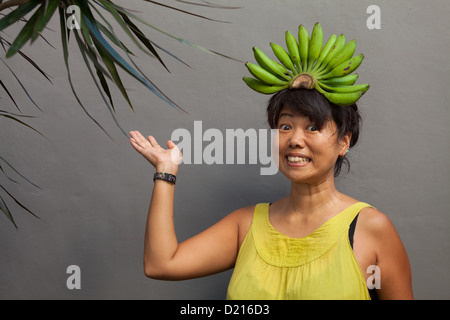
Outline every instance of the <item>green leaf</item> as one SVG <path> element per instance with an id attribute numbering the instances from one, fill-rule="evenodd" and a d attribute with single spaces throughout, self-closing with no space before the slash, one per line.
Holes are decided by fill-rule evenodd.
<path id="1" fill-rule="evenodd" d="M 119 89 L 125 99 L 128 103 L 132 110 L 134 110 L 128 95 L 119 75 L 114 63 L 103 50 L 101 47 L 97 47 L 97 49 L 104 63 L 108 69 L 115 83 Z"/>
<path id="2" fill-rule="evenodd" d="M 110 3 L 106 1 L 99 0 L 103 5 L 106 10 L 113 16 L 124 31 L 128 36 L 135 44 L 137 47 L 147 54 L 149 54 L 140 44 L 135 38 L 123 20 L 119 15 L 118 13 Z"/>
<path id="3" fill-rule="evenodd" d="M 109 44 L 103 37 L 98 30 L 91 22 L 87 17 L 84 17 L 87 25 L 93 37 L 94 42 L 97 42 L 98 46 L 103 47 L 107 55 L 124 70 L 132 76 L 143 84 L 155 94 L 164 101 L 173 107 L 181 111 L 185 114 L 188 114 L 182 108 L 175 104 L 171 101 L 158 89 L 140 74 L 125 61 Z"/>
<path id="4" fill-rule="evenodd" d="M 114 103 L 109 88 L 106 78 L 111 79 L 111 78 L 107 71 L 98 61 L 94 43 L 93 43 L 87 27 L 84 20 L 80 20 L 84 42 L 84 44 L 76 31 L 74 32 L 77 39 L 76 39 L 81 53 L 83 54 L 83 58 L 88 69 L 98 89 L 108 108 L 109 109 L 115 111 L 114 107 Z M 105 99 L 100 89 L 90 68 L 89 62 L 87 58 L 88 57 L 95 67 L 97 76 L 99 80 L 104 93 L 108 96 L 110 102 L 110 106 Z M 118 126 L 124 134 L 124 132 L 119 124 Z"/>
<path id="5" fill-rule="evenodd" d="M 45 5 L 45 11 L 43 15 L 36 25 L 31 39 L 32 43 L 36 40 L 39 36 L 41 32 L 45 27 L 54 14 L 59 5 L 59 1 L 51 0 L 53 1 L 46 0 L 44 5 L 43 3 L 42 7 L 43 6 Z"/>
<path id="6" fill-rule="evenodd" d="M 165 4 L 150 0 L 144 0 L 144 1 L 155 4 L 161 6 L 177 11 L 190 15 L 204 19 L 211 21 L 217 22 L 228 23 L 230 23 L 229 22 L 218 20 L 210 18 L 200 15 L 187 11 L 171 6 Z"/>
<path id="7" fill-rule="evenodd" d="M 115 83 L 121 92 L 123 96 L 128 103 L 132 110 L 134 111 L 134 109 L 124 86 L 118 73 L 114 63 L 108 56 L 104 51 L 104 48 L 100 46 L 96 46 L 97 50 L 99 53 L 104 63 L 107 67 Z M 98 28 L 104 32 L 110 40 L 122 49 L 128 54 L 132 54 L 123 44 L 116 36 L 111 25 L 95 7 L 93 8 L 100 16 L 105 22 L 108 26 L 111 31 L 108 31 L 106 27 L 104 26 L 98 21 L 97 22 Z"/>
<path id="8" fill-rule="evenodd" d="M 93 8 L 105 22 L 108 26 L 111 31 L 112 32 L 105 32 L 104 26 L 97 21 L 98 26 L 101 31 L 117 45 L 121 48 L 127 53 L 134 55 L 131 51 L 126 48 L 120 40 L 118 40 L 113 31 L 112 27 L 99 11 L 93 6 Z M 159 49 L 172 57 L 183 64 L 190 68 L 192 67 L 175 55 L 159 45 L 147 38 L 151 45 Z M 103 9 L 107 10 L 106 7 L 105 7 L 96 1 L 94 2 L 103 8 Z M 128 18 L 125 13 L 121 12 L 117 12 L 120 14 Z M 139 30 L 139 32 L 143 34 L 143 32 L 141 31 L 136 27 L 136 30 Z M 149 53 L 144 50 L 143 51 L 148 54 Z"/>
<path id="9" fill-rule="evenodd" d="M 90 72 L 91 76 L 99 91 L 113 118 L 116 124 L 125 136 L 128 136 L 119 124 L 115 116 L 111 107 L 106 99 L 102 93 L 100 88 L 95 78 L 84 50 L 81 50 L 82 55 L 89 72 Z M 77 32 L 74 32 L 77 41 L 80 47 L 81 46 L 82 46 L 81 40 Z M 107 81 L 103 78 L 105 85 Z M 110 101 L 112 100 L 110 94 L 109 97 Z M 105 90 L 109 93 L 109 88 Z M 100 74 L 102 74 L 101 71 Z"/>
<path id="10" fill-rule="evenodd" d="M 42 189 L 39 186 L 32 182 L 23 175 L 17 170 L 7 161 L 2 157 L 0 155 L 0 160 L 1 160 L 5 163 L 17 174 L 28 182 L 32 185 L 40 189 Z"/>
<path id="11" fill-rule="evenodd" d="M 0 116 L 2 116 L 13 120 L 16 121 L 25 126 L 36 132 L 46 139 L 48 140 L 50 140 L 46 137 L 40 132 L 29 125 L 20 120 L 15 117 L 8 114 L 0 114 Z"/>
<path id="12" fill-rule="evenodd" d="M 204 3 L 197 3 L 188 1 L 180 0 L 176 0 L 177 2 L 184 3 L 192 5 L 199 6 L 207 7 L 221 9 L 240 9 L 244 7 L 229 6 L 226 6 L 209 3 L 207 1 L 203 0 Z"/>
<path id="13" fill-rule="evenodd" d="M 153 46 L 154 46 L 172 57 L 185 65 L 190 68 L 192 68 L 192 67 L 182 60 L 164 48 L 160 46 L 154 42 L 150 40 L 149 40 Z"/>
<path id="14" fill-rule="evenodd" d="M 118 87 L 125 99 L 133 110 L 133 107 L 131 103 L 127 93 L 117 72 L 117 70 L 114 64 L 104 53 L 103 47 L 99 47 L 98 42 L 94 42 L 90 48 L 92 54 L 90 57 L 93 62 L 97 62 L 94 46 L 96 48 L 100 56 L 104 62 L 112 78 Z M 111 107 L 107 102 L 101 91 L 101 90 L 95 79 L 91 70 L 89 70 L 95 82 L 97 87 L 113 117 L 113 118 L 117 125 L 125 135 L 127 135 L 118 123 L 113 112 L 114 110 L 114 106 L 113 102 L 106 79 L 105 80 L 103 75 L 107 73 L 103 69 L 99 69 L 96 65 L 97 74 L 104 92 L 109 98 L 111 105 Z M 81 25 L 84 37 L 87 38 L 87 37 L 91 38 L 91 34 L 89 33 L 89 29 L 86 24 L 87 17 L 92 16 L 92 12 L 91 12 L 89 7 L 86 6 L 82 11 Z M 112 32 L 111 34 L 112 37 L 119 41 Z M 94 25 L 102 24 L 96 20 Z M 90 69 L 87 61 L 85 61 L 89 69 Z M 127 50 L 122 47 L 122 49 Z M 79 44 L 80 47 L 80 41 Z"/>
<path id="15" fill-rule="evenodd" d="M 1 79 L 0 82 L 0 86 L 2 86 L 10 98 L 11 99 L 18 110 L 21 111 L 19 107 L 15 101 L 13 97 L 8 90 L 2 81 Z"/>
<path id="16" fill-rule="evenodd" d="M 127 53 L 133 55 L 134 55 L 134 53 L 126 47 L 122 41 L 121 41 L 110 31 L 104 25 L 97 21 L 97 25 L 102 33 L 108 37 L 116 46 L 122 49 Z"/>
<path id="17" fill-rule="evenodd" d="M 92 62 L 93 63 L 96 70 L 97 76 L 99 79 L 101 84 L 104 91 L 108 96 L 111 104 L 112 109 L 114 110 L 114 105 L 109 88 L 107 82 L 106 78 L 111 79 L 109 75 L 105 69 L 100 64 L 97 59 L 96 53 L 89 47 L 85 47 L 80 38 L 79 42 L 77 39 L 77 42 L 79 46 L 80 51 L 88 57 Z M 89 63 L 86 58 L 85 63 L 87 64 Z"/>
<path id="18" fill-rule="evenodd" d="M 31 118 L 35 118 L 35 116 L 30 116 L 21 114 L 17 114 L 9 112 L 4 110 L 0 110 L 0 112 L 8 114 L 19 117 Z"/>
<path id="19" fill-rule="evenodd" d="M 41 0 L 31 0 L 24 4 L 25 5 L 20 6 L 1 19 L 0 20 L 0 31 L 4 30 L 12 24 L 15 23 L 22 18 L 31 11 L 38 5 L 43 1 Z"/>
<path id="20" fill-rule="evenodd" d="M 36 62 L 35 62 L 28 56 L 21 51 L 18 51 L 19 54 L 25 59 L 35 68 L 51 83 L 52 83 L 47 74 L 38 66 Z M 2 45 L 5 51 L 6 51 L 5 46 L 4 48 L 3 42 L 11 46 L 11 43 L 5 39 L 0 37 L 0 40 L 3 40 Z"/>
<path id="21" fill-rule="evenodd" d="M 245 63 L 244 62 L 231 57 L 213 50 L 208 49 L 193 43 L 189 41 L 179 37 L 171 34 L 151 24 L 121 7 L 116 5 L 112 4 L 114 7 L 118 12 L 122 12 L 128 16 L 159 32 L 180 42 L 187 45 L 208 53 L 220 56 L 236 61 L 243 63 Z"/>
<path id="22" fill-rule="evenodd" d="M 114 62 L 104 53 L 104 48 L 100 46 L 96 42 L 95 46 L 98 52 L 109 72 L 112 78 L 122 94 L 125 99 L 134 112 L 134 109 L 129 98 L 128 94 L 125 89 L 115 66 Z M 128 54 L 131 53 L 115 35 L 112 27 L 109 23 L 94 6 L 93 8 L 100 16 L 105 22 L 108 26 L 111 31 L 110 31 L 102 24 L 97 20 L 96 23 L 99 28 L 111 41 Z M 109 89 L 107 83 L 103 83 L 100 79 L 102 85 L 106 94 L 107 94 L 110 99 L 113 110 L 114 106 L 111 97 L 109 93 Z M 82 23 L 85 27 L 85 21 L 83 18 Z"/>
<path id="23" fill-rule="evenodd" d="M 66 22 L 66 17 L 64 9 L 60 5 L 59 9 L 60 23 L 61 38 L 63 50 L 63 55 L 68 77 L 69 82 L 72 92 L 78 103 L 89 118 L 112 140 L 114 140 L 107 132 L 88 112 L 82 103 L 77 94 L 72 81 L 70 72 L 70 68 L 68 60 L 69 54 L 67 43 Z"/>
<path id="24" fill-rule="evenodd" d="M 0 169 L 7 178 L 11 181 L 15 183 L 19 183 L 17 181 L 8 176 L 6 172 L 4 171 L 2 166 L 0 164 Z"/>
<path id="25" fill-rule="evenodd" d="M 153 47 L 151 43 L 139 28 L 128 18 L 126 14 L 119 12 L 125 22 L 130 28 L 130 29 L 138 38 L 147 48 L 158 60 L 166 69 L 166 70 L 170 72 L 169 70 L 157 52 Z"/>
<path id="26" fill-rule="evenodd" d="M 16 229 L 18 229 L 18 227 L 14 220 L 12 215 L 9 209 L 6 204 L 6 203 L 0 195 L 0 209 L 11 222 L 12 222 Z"/>
<path id="27" fill-rule="evenodd" d="M 0 58 L 0 59 L 10 71 L 16 79 L 31 102 L 41 111 L 43 111 L 40 108 L 34 101 L 31 97 L 30 95 L 22 83 L 16 75 L 12 70 L 5 62 L 4 60 Z"/>
<path id="28" fill-rule="evenodd" d="M 108 97 L 112 108 L 114 112 L 115 110 L 114 104 L 109 87 L 104 74 L 98 69 L 96 67 L 96 73 L 104 92 Z"/>
<path id="29" fill-rule="evenodd" d="M 6 55 L 7 58 L 11 57 L 19 51 L 32 36 L 35 29 L 36 25 L 39 21 L 39 18 L 43 15 L 44 5 L 42 5 L 33 15 L 28 21 L 22 29 L 10 47 Z"/>
<path id="30" fill-rule="evenodd" d="M 115 34 L 112 26 L 108 21 L 95 6 L 92 6 L 92 7 L 105 23 L 108 27 L 105 26 L 97 20 L 96 22 L 99 29 L 117 46 L 123 50 L 128 54 L 134 55 L 134 53 L 125 46 L 122 41 L 121 42 Z M 96 4 L 100 6 L 106 10 L 107 9 L 96 1 L 95 2 Z"/>
<path id="31" fill-rule="evenodd" d="M 39 218 L 39 217 L 27 208 L 21 203 L 12 195 L 2 186 L 0 184 L 0 188 L 2 188 L 16 203 L 21 207 L 30 213 L 37 218 Z"/>

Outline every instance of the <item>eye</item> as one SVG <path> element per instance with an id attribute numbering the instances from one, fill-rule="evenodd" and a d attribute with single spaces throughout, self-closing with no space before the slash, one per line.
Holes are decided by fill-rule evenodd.
<path id="1" fill-rule="evenodd" d="M 308 126 L 307 130 L 310 131 L 318 131 L 318 129 L 315 125 L 311 125 L 309 126 Z"/>
<path id="2" fill-rule="evenodd" d="M 280 124 L 280 129 L 283 130 L 288 130 L 292 128 L 290 126 L 286 124 L 282 124 L 281 126 Z"/>

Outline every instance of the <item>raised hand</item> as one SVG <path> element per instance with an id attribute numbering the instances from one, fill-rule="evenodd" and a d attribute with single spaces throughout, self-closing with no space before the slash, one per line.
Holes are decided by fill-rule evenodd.
<path id="1" fill-rule="evenodd" d="M 149 136 L 147 140 L 140 132 L 136 131 L 130 131 L 130 142 L 134 149 L 138 152 L 154 166 L 158 172 L 163 172 L 167 173 L 176 174 L 178 170 L 178 165 L 181 161 L 182 155 L 180 151 L 177 147 L 175 143 L 170 140 L 167 141 L 168 150 L 161 147 L 153 136 Z"/>

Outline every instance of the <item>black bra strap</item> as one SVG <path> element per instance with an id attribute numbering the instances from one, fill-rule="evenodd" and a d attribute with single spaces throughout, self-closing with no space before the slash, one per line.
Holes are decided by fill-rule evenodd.
<path id="1" fill-rule="evenodd" d="M 353 241 L 356 224 L 359 213 L 358 213 L 350 225 L 348 234 L 350 243 L 353 250 Z M 371 298 L 371 300 L 378 300 L 377 293 L 375 289 L 369 289 L 369 294 Z"/>
<path id="2" fill-rule="evenodd" d="M 350 225 L 348 234 L 349 238 L 350 244 L 353 250 L 353 241 L 355 229 L 357 220 L 359 213 L 358 213 Z"/>

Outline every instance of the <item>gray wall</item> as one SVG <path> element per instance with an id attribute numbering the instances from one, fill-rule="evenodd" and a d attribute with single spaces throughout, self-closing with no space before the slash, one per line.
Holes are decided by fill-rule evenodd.
<path id="1" fill-rule="evenodd" d="M 450 3 L 444 0 L 426 1 L 288 1 L 246 0 L 221 1 L 225 5 L 245 6 L 237 10 L 210 9 L 179 4 L 180 8 L 232 23 L 226 24 L 202 20 L 136 0 L 127 2 L 128 7 L 141 10 L 139 15 L 171 33 L 244 61 L 253 61 L 251 46 L 255 45 L 270 53 L 269 41 L 284 44 L 284 30 L 296 31 L 299 24 L 304 24 L 309 31 L 320 20 L 327 40 L 331 33 L 342 33 L 358 40 L 357 51 L 365 53 L 365 61 L 358 71 L 361 83 L 368 82 L 372 87 L 359 103 L 364 122 L 361 139 L 350 155 L 351 173 L 343 172 L 337 180 L 339 190 L 358 199 L 372 204 L 391 218 L 404 242 L 411 261 L 415 296 L 419 299 L 449 299 L 450 276 L 448 270 L 450 262 L 448 227 L 450 223 L 450 143 L 449 73 Z M 45 35 L 56 47 L 56 51 L 40 41 L 25 49 L 53 78 L 53 84 L 48 83 L 17 56 L 9 60 L 10 67 L 20 75 L 35 100 L 43 110 L 42 114 L 31 105 L 5 67 L 0 64 L 0 73 L 19 100 L 23 113 L 37 117 L 26 121 L 48 137 L 50 141 L 11 121 L 0 118 L 0 154 L 28 178 L 41 186 L 42 191 L 19 179 L 19 185 L 2 178 L 1 183 L 41 218 L 37 220 L 10 201 L 19 230 L 0 214 L 0 299 L 224 299 L 231 271 L 201 279 L 177 282 L 149 280 L 143 275 L 142 260 L 144 229 L 154 170 L 129 144 L 127 139 L 114 124 L 95 88 L 77 51 L 70 52 L 75 85 L 89 111 L 113 137 L 113 142 L 86 116 L 73 97 L 67 79 L 59 43 L 59 32 L 46 31 Z M 195 119 L 203 121 L 203 129 L 266 128 L 265 108 L 268 97 L 256 94 L 246 87 L 240 79 L 248 73 L 242 64 L 198 51 L 144 27 L 153 39 L 186 61 L 192 69 L 164 55 L 170 74 L 151 58 L 136 50 L 138 63 L 167 94 L 191 114 L 187 117 L 167 105 L 128 76 L 124 75 L 136 111 L 132 111 L 116 92 L 117 117 L 125 130 L 139 130 L 146 135 L 153 134 L 163 145 L 177 127 L 192 130 Z M 176 189 L 175 220 L 178 237 L 181 241 L 199 232 L 237 208 L 259 202 L 272 201 L 284 196 L 289 191 L 289 183 L 282 175 L 260 176 L 258 165 L 191 165 L 181 165 Z M 366 8 L 372 4 L 380 5 L 382 26 L 381 30 L 368 30 Z M 81 290 L 68 290 L 66 268 L 73 263 L 81 268 Z M 1 90 L 0 109 L 15 111 L 7 96 Z M 58 31 L 59 21 L 51 20 L 51 28 Z M 7 32 L 15 36 L 17 29 L 12 29 Z"/>

